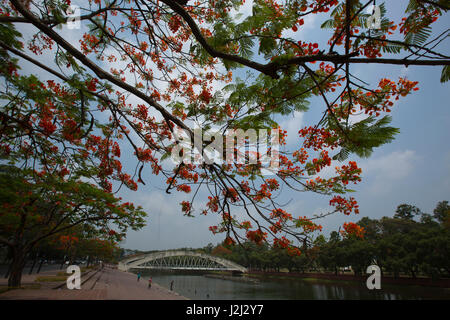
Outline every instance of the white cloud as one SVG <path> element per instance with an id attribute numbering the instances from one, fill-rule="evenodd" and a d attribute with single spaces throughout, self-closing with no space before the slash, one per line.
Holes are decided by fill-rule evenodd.
<path id="1" fill-rule="evenodd" d="M 241 14 L 241 16 L 239 19 L 235 19 L 235 23 L 239 23 L 245 20 L 247 17 L 252 15 L 253 13 L 253 0 L 244 0 L 244 4 L 240 7 L 238 11 L 234 10 L 234 8 L 231 12 L 231 15 L 234 16 L 238 15 L 236 14 Z"/>
<path id="2" fill-rule="evenodd" d="M 219 223 L 219 216 L 211 214 L 206 217 L 200 214 L 200 209 L 205 207 L 205 202 L 196 200 L 194 206 L 198 210 L 194 212 L 194 218 L 184 216 L 181 210 L 180 202 L 184 200 L 191 200 L 192 194 L 187 195 L 179 193 L 175 191 L 170 195 L 166 194 L 161 190 L 155 190 L 150 192 L 131 193 L 128 200 L 138 205 L 141 205 L 148 215 L 146 219 L 147 225 L 142 229 L 138 231 L 129 231 L 125 240 L 120 245 L 124 247 L 145 250 L 165 249 L 187 247 L 200 247 L 204 246 L 209 242 L 216 243 L 223 240 L 223 235 L 214 236 L 207 227 Z"/>
<path id="3" fill-rule="evenodd" d="M 384 156 L 370 159 L 360 164 L 362 171 L 363 177 L 369 177 L 374 181 L 369 187 L 371 192 L 379 194 L 387 193 L 395 189 L 396 184 L 400 184 L 413 170 L 418 157 L 414 151 L 410 150 L 406 150 L 402 151 L 396 151 Z"/>
<path id="4" fill-rule="evenodd" d="M 281 128 L 287 131 L 287 140 L 286 142 L 288 146 L 294 146 L 294 148 L 297 148 L 299 144 L 299 137 L 298 132 L 302 127 L 304 125 L 303 120 L 304 113 L 296 111 L 290 116 L 291 118 L 284 120 L 281 124 Z"/>

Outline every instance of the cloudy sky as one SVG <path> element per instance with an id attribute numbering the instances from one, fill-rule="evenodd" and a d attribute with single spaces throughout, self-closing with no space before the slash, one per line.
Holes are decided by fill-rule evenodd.
<path id="1" fill-rule="evenodd" d="M 397 206 L 403 203 L 415 205 L 424 211 L 431 213 L 438 201 L 450 200 L 450 95 L 449 84 L 440 84 L 441 67 L 420 67 L 386 66 L 374 65 L 354 65 L 351 70 L 353 74 L 375 86 L 383 76 L 395 80 L 401 76 L 419 82 L 420 90 L 396 103 L 392 110 L 393 126 L 400 128 L 400 132 L 394 142 L 379 148 L 368 159 L 350 158 L 357 161 L 362 170 L 363 181 L 355 188 L 356 193 L 352 194 L 360 203 L 360 215 L 345 216 L 337 214 L 321 220 L 326 236 L 345 222 L 356 221 L 365 216 L 376 218 L 393 215 Z M 145 186 L 141 186 L 137 192 L 121 190 L 119 195 L 125 199 L 143 207 L 148 213 L 147 226 L 138 232 L 129 232 L 122 246 L 129 249 L 150 250 L 190 247 L 202 247 L 210 243 L 216 244 L 223 240 L 223 235 L 212 235 L 208 227 L 217 223 L 219 217 L 212 215 L 198 215 L 194 218 L 183 216 L 179 203 L 183 200 L 190 200 L 189 196 L 174 192 L 170 195 L 165 193 L 166 186 L 162 176 L 151 176 L 148 170 L 144 176 Z M 283 188 L 282 197 L 287 205 L 286 209 L 295 216 L 307 216 L 330 211 L 328 204 L 329 198 L 309 193 L 296 193 Z M 293 150 L 300 147 L 296 134 L 301 127 L 315 124 L 320 119 L 324 106 L 320 99 L 312 99 L 309 112 L 303 113 L 296 113 L 281 120 L 282 127 L 289 133 L 287 149 Z M 320 29 L 321 21 L 317 18 L 307 18 L 304 25 L 296 33 L 289 31 L 284 35 L 308 42 L 317 42 L 324 48 L 328 39 Z M 388 14 L 397 17 L 402 17 L 399 1 L 387 1 Z M 48 75 L 29 64 L 24 62 L 21 68 L 27 72 L 39 74 L 44 78 Z M 438 34 L 449 27 L 448 22 L 441 21 L 436 24 L 434 34 Z M 76 42 L 73 32 L 64 28 L 60 31 L 68 40 Z M 252 1 L 247 1 L 241 13 L 250 14 Z M 440 45 L 437 50 L 444 52 L 450 52 L 449 42 Z M 25 34 L 30 33 L 32 28 L 21 24 L 19 29 Z M 205 202 L 206 193 L 195 204 L 200 207 Z M 41 57 L 48 65 L 52 64 L 50 55 Z M 246 69 L 235 72 L 235 76 L 244 76 Z M 124 162 L 136 163 L 125 157 Z M 84 25 L 79 34 L 85 30 Z"/>
<path id="2" fill-rule="evenodd" d="M 441 67 L 413 67 L 369 65 L 353 66 L 351 71 L 357 76 L 374 85 L 384 76 L 394 80 L 406 76 L 409 80 L 419 81 L 420 90 L 398 101 L 392 110 L 393 126 L 400 128 L 400 132 L 394 142 L 378 148 L 369 159 L 350 158 L 357 161 L 362 170 L 363 181 L 354 188 L 357 192 L 352 195 L 358 200 L 360 207 L 360 215 L 345 216 L 337 214 L 320 220 L 324 228 L 323 234 L 328 236 L 331 231 L 336 230 L 345 222 L 355 222 L 365 216 L 376 218 L 393 215 L 398 204 L 406 203 L 418 206 L 422 211 L 432 213 L 438 201 L 450 200 L 450 110 L 450 95 L 449 84 L 440 84 Z M 148 226 L 138 232 L 130 232 L 123 247 L 144 250 L 166 249 L 182 247 L 203 247 L 210 242 L 214 244 L 223 241 L 223 235 L 213 236 L 207 228 L 218 221 L 216 216 L 198 216 L 191 218 L 183 216 L 179 209 L 179 202 L 187 198 L 177 194 L 166 195 L 162 184 L 154 178 L 152 184 L 129 196 L 148 210 Z M 309 193 L 298 193 L 283 189 L 283 196 L 288 204 L 286 209 L 294 215 L 311 216 L 318 213 L 331 211 L 328 205 L 329 198 Z M 296 132 L 303 126 L 315 124 L 320 118 L 324 105 L 319 99 L 312 99 L 309 112 L 297 113 L 282 120 L 282 127 L 289 132 L 288 148 L 299 148 Z M 316 42 L 325 45 L 327 38 L 320 29 L 321 20 L 309 18 L 305 22 L 304 28 L 295 33 L 286 34 L 298 40 Z M 397 1 L 387 1 L 388 12 L 398 16 L 402 14 Z M 445 22 L 436 23 L 435 34 L 449 27 Z M 245 15 L 250 12 L 251 2 L 247 1 L 243 11 Z M 450 52 L 448 42 L 440 47 L 442 52 Z M 243 77 L 244 70 L 233 73 Z"/>

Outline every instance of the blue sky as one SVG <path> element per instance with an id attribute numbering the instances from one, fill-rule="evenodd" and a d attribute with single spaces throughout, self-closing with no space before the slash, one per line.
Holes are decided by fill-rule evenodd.
<path id="1" fill-rule="evenodd" d="M 363 171 L 363 181 L 354 188 L 357 192 L 351 195 L 358 200 L 361 214 L 348 216 L 337 214 L 321 220 L 326 236 L 345 222 L 358 220 L 365 216 L 376 218 L 393 215 L 397 206 L 403 203 L 415 205 L 424 211 L 431 214 L 438 201 L 450 200 L 450 97 L 449 84 L 440 84 L 441 67 L 416 67 L 390 66 L 373 64 L 353 66 L 351 70 L 354 74 L 375 86 L 383 76 L 397 81 L 399 76 L 406 76 L 409 80 L 419 81 L 420 90 L 397 102 L 392 110 L 393 121 L 392 125 L 401 129 L 395 141 L 376 149 L 369 159 L 350 158 L 349 160 L 356 160 Z M 150 169 L 144 169 L 143 175 L 146 186 L 140 185 L 137 193 L 123 189 L 118 194 L 125 200 L 143 206 L 148 214 L 146 227 L 136 232 L 130 231 L 122 246 L 129 249 L 150 250 L 190 247 L 202 247 L 211 242 L 215 244 L 223 241 L 223 235 L 213 235 L 207 228 L 219 222 L 219 217 L 214 215 L 197 215 L 193 219 L 182 215 L 179 203 L 183 200 L 190 200 L 190 195 L 181 194 L 175 191 L 170 195 L 165 193 L 166 186 L 164 176 L 152 176 Z M 282 192 L 282 198 L 287 204 L 286 209 L 295 216 L 309 216 L 330 210 L 328 203 L 330 198 L 310 193 L 297 193 L 284 188 Z M 283 127 L 288 130 L 288 149 L 293 150 L 300 147 L 296 134 L 301 127 L 315 124 L 320 118 L 325 106 L 320 99 L 311 99 L 310 111 L 304 113 L 296 113 L 281 120 Z M 307 18 L 304 25 L 295 33 L 289 31 L 286 35 L 307 42 L 318 42 L 321 47 L 325 46 L 330 33 L 320 30 L 321 18 Z M 403 16 L 401 9 L 406 2 L 389 0 L 387 3 L 388 15 L 397 21 Z M 124 166 L 134 169 L 136 164 L 130 147 L 122 146 Z M 48 74 L 24 61 L 21 68 L 26 72 L 38 74 L 44 79 L 48 78 Z M 434 34 L 438 34 L 449 27 L 449 22 L 442 19 L 436 23 Z M 59 32 L 76 45 L 78 38 L 64 28 Z M 252 1 L 247 0 L 242 10 L 244 14 L 250 14 Z M 437 50 L 446 53 L 450 52 L 448 41 L 440 45 Z M 25 34 L 31 34 L 32 27 L 21 24 L 18 28 Z M 207 193 L 201 193 L 196 204 L 199 208 L 207 198 Z M 52 65 L 52 55 L 46 55 L 39 58 L 48 65 Z M 243 69 L 233 72 L 237 76 L 243 76 L 247 70 Z M 83 26 L 79 34 L 87 28 Z"/>
<path id="2" fill-rule="evenodd" d="M 400 101 L 393 109 L 393 125 L 401 129 L 394 141 L 375 150 L 369 159 L 356 159 L 363 170 L 363 181 L 354 188 L 357 192 L 352 195 L 358 200 L 361 214 L 348 216 L 336 214 L 320 220 L 326 236 L 345 222 L 358 220 L 365 216 L 376 219 L 385 216 L 392 216 L 397 206 L 402 203 L 416 205 L 425 212 L 431 213 L 439 201 L 450 200 L 450 137 L 450 109 L 448 84 L 439 83 L 441 68 L 410 67 L 408 73 L 410 79 L 419 81 L 420 90 Z M 149 212 L 147 227 L 138 232 L 129 232 L 127 239 L 122 245 L 127 248 L 145 250 L 166 249 L 182 247 L 202 247 L 210 242 L 217 243 L 223 240 L 223 235 L 212 236 L 207 227 L 217 222 L 218 217 L 210 216 L 185 217 L 179 210 L 179 202 L 190 198 L 179 194 L 166 195 L 163 186 L 158 177 L 154 177 L 136 193 L 127 192 L 123 194 L 142 206 Z M 284 188 L 284 198 L 291 201 L 286 209 L 293 214 L 310 216 L 315 213 L 327 212 L 329 198 L 314 194 L 289 192 Z M 305 124 L 317 122 L 317 115 L 312 111 L 303 115 L 301 122 Z M 401 67 L 396 71 L 401 73 Z"/>
<path id="3" fill-rule="evenodd" d="M 375 86 L 383 76 L 395 80 L 402 75 L 413 81 L 419 81 L 420 90 L 398 101 L 392 110 L 393 126 L 400 128 L 400 132 L 394 141 L 375 150 L 369 159 L 349 158 L 357 161 L 363 172 L 363 181 L 354 188 L 357 192 L 351 195 L 358 200 L 361 214 L 348 216 L 337 214 L 324 218 L 320 222 L 324 227 L 323 234 L 327 236 L 345 222 L 358 220 L 365 216 L 375 219 L 385 216 L 392 216 L 399 204 L 406 203 L 418 206 L 422 211 L 431 213 L 439 201 L 450 200 L 450 114 L 450 95 L 449 84 L 440 84 L 441 67 L 388 66 L 372 64 L 355 66 L 351 69 L 357 76 Z M 127 240 L 123 243 L 123 247 L 144 250 L 166 249 L 182 247 L 202 247 L 211 242 L 215 244 L 223 240 L 223 235 L 212 236 L 207 227 L 218 222 L 218 217 L 210 216 L 185 217 L 179 210 L 179 201 L 190 198 L 179 195 L 166 195 L 163 190 L 164 186 L 155 177 L 152 181 L 153 186 L 144 187 L 135 194 L 126 193 L 137 203 L 141 203 L 149 211 L 148 226 L 138 232 L 129 232 Z M 284 188 L 282 198 L 289 202 L 286 208 L 295 216 L 302 215 L 310 216 L 316 213 L 330 211 L 328 204 L 329 198 L 309 193 L 295 193 Z M 302 126 L 316 124 L 324 107 L 323 102 L 316 98 L 311 100 L 311 106 L 308 112 L 287 117 L 282 122 L 290 135 L 288 149 L 298 147 L 296 133 Z M 307 19 L 303 30 L 292 36 L 299 40 L 325 44 L 327 39 L 320 27 L 321 21 L 317 19 Z M 403 16 L 398 1 L 387 1 L 388 14 L 397 17 Z M 436 22 L 434 34 L 449 27 L 447 21 Z M 441 52 L 448 53 L 450 48 L 447 42 L 439 47 Z M 243 77 L 245 70 L 240 70 L 233 74 Z M 249 12 L 248 0 L 243 13 Z"/>

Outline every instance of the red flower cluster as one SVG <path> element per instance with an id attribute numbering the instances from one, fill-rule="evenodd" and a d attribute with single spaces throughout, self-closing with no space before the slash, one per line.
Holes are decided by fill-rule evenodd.
<path id="1" fill-rule="evenodd" d="M 263 241 L 267 238 L 267 233 L 262 231 L 261 229 L 256 229 L 258 230 L 252 231 L 250 230 L 246 232 L 247 239 L 254 242 L 259 245 L 261 245 Z"/>
<path id="2" fill-rule="evenodd" d="M 314 158 L 313 161 L 313 166 L 316 172 L 319 173 L 324 167 L 332 165 L 331 164 L 331 159 L 328 155 L 328 151 L 324 150 L 323 150 L 320 155 L 320 158 L 318 159 Z"/>
<path id="3" fill-rule="evenodd" d="M 270 217 L 271 219 L 275 219 L 277 218 L 281 220 L 292 220 L 292 215 L 283 210 L 279 208 L 277 209 L 272 210 L 271 215 L 270 213 Z"/>
<path id="4" fill-rule="evenodd" d="M 251 221 L 243 221 L 240 225 L 241 228 L 247 230 L 249 230 L 252 226 L 250 222 Z"/>
<path id="5" fill-rule="evenodd" d="M 230 199 L 232 203 L 236 202 L 240 200 L 238 192 L 233 188 L 228 188 L 227 190 L 223 190 L 223 194 L 225 197 Z"/>
<path id="6" fill-rule="evenodd" d="M 97 90 L 96 88 L 97 82 L 98 84 L 98 79 L 94 78 L 93 78 L 90 80 L 85 82 L 88 90 L 91 91 L 95 92 Z"/>
<path id="7" fill-rule="evenodd" d="M 331 206 L 335 206 L 337 211 L 343 212 L 345 215 L 349 215 L 353 210 L 357 215 L 359 212 L 359 205 L 358 205 L 356 200 L 352 197 L 348 198 L 350 199 L 348 200 L 340 196 L 336 196 L 331 199 L 329 203 Z"/>
<path id="8" fill-rule="evenodd" d="M 169 21 L 168 25 L 170 30 L 174 33 L 176 33 L 180 27 L 181 25 L 181 19 L 179 15 L 172 15 Z"/>
<path id="9" fill-rule="evenodd" d="M 219 200 L 217 196 L 211 197 L 212 196 L 208 196 L 209 201 L 207 202 L 206 206 L 213 212 L 217 212 L 219 208 Z"/>
<path id="10" fill-rule="evenodd" d="M 312 148 L 316 151 L 321 150 L 329 146 L 332 150 L 338 146 L 337 140 L 333 140 L 333 135 L 331 131 L 324 128 L 316 128 L 311 126 L 303 128 L 299 131 L 299 135 L 305 139 L 303 144 L 305 148 Z"/>
<path id="11" fill-rule="evenodd" d="M 349 181 L 350 181 L 356 184 L 356 183 L 361 181 L 361 179 L 359 176 L 362 172 L 362 171 L 357 165 L 355 161 L 349 161 L 349 165 L 344 165 L 341 167 L 336 167 L 336 171 L 340 176 L 335 180 L 340 180 L 345 185 L 347 185 Z"/>
<path id="12" fill-rule="evenodd" d="M 343 228 L 345 230 L 341 231 L 341 233 L 343 236 L 348 238 L 349 237 L 354 236 L 361 239 L 364 238 L 364 234 L 365 232 L 364 228 L 352 222 L 348 222 L 350 223 L 344 223 Z"/>
<path id="13" fill-rule="evenodd" d="M 307 233 L 311 233 L 315 231 L 320 231 L 322 230 L 322 226 L 314 223 L 309 219 L 305 216 L 303 217 L 299 217 L 296 221 L 296 225 L 303 228 L 304 232 Z"/>
<path id="14" fill-rule="evenodd" d="M 274 247 L 277 248 L 286 248 L 290 245 L 290 241 L 288 239 L 283 236 L 284 237 L 279 238 L 275 238 L 273 242 Z"/>
<path id="15" fill-rule="evenodd" d="M 178 191 L 182 191 L 186 193 L 190 193 L 191 191 L 191 187 L 187 185 L 183 184 L 184 185 L 178 185 L 177 188 Z"/>
<path id="16" fill-rule="evenodd" d="M 272 195 L 269 188 L 267 184 L 262 184 L 261 187 L 261 189 L 257 192 L 255 196 L 253 197 L 255 201 L 261 201 L 264 199 L 270 199 Z"/>
<path id="17" fill-rule="evenodd" d="M 192 209 L 191 203 L 188 201 L 183 201 L 180 203 L 182 207 L 182 212 L 183 212 L 188 215 L 191 213 Z"/>

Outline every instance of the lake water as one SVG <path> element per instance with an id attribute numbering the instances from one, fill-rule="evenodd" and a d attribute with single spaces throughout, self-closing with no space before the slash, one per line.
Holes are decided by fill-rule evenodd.
<path id="1" fill-rule="evenodd" d="M 265 280 L 261 279 L 259 283 L 225 280 L 206 277 L 201 274 L 186 274 L 151 271 L 141 271 L 142 278 L 146 280 L 152 275 L 153 282 L 170 289 L 170 282 L 174 281 L 173 290 L 186 297 L 191 299 L 206 300 L 210 299 L 223 300 L 275 300 L 279 299 L 286 300 L 294 300 L 307 299 L 312 300 L 341 299 L 362 300 L 360 299 L 394 300 L 417 299 L 450 299 L 450 289 L 430 287 L 382 285 L 382 290 L 368 290 L 365 283 L 349 283 L 323 282 L 300 279 L 278 280 L 272 279 Z"/>

